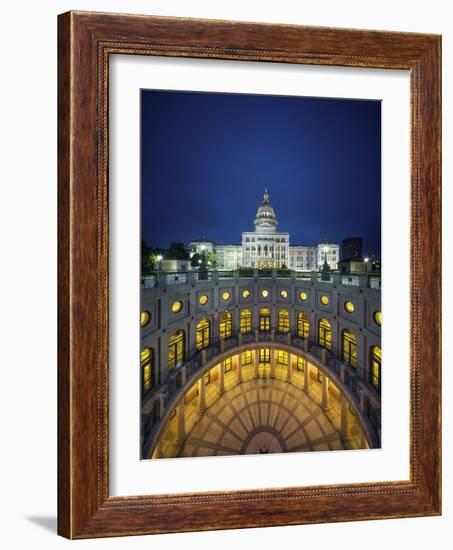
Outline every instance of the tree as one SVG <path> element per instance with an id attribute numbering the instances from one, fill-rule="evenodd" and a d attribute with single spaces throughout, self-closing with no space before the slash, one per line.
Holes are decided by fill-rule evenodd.
<path id="1" fill-rule="evenodd" d="M 182 260 L 189 260 L 189 253 L 184 244 L 180 242 L 172 242 L 165 255 L 167 259 Z"/>

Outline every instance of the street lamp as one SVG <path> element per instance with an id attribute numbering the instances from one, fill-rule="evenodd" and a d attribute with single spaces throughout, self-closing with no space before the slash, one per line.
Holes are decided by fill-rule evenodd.
<path id="1" fill-rule="evenodd" d="M 158 266 L 159 271 L 161 267 L 160 261 L 161 262 L 163 258 L 163 256 L 162 255 L 157 255 L 156 260 L 157 258 Z"/>
<path id="2" fill-rule="evenodd" d="M 365 270 L 367 273 L 368 269 L 368 264 L 369 258 L 367 257 L 364 258 L 365 266 Z"/>

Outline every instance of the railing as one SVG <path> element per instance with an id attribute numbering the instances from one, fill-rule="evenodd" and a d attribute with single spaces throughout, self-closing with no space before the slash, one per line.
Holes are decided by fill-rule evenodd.
<path id="1" fill-rule="evenodd" d="M 380 274 L 359 273 L 349 274 L 345 274 L 337 272 L 326 272 L 326 273 L 315 271 L 310 272 L 302 271 L 303 272 L 283 269 L 263 269 L 241 268 L 237 270 L 205 270 L 182 272 L 173 272 L 155 271 L 142 274 L 141 284 L 142 288 L 164 287 L 172 285 L 185 284 L 192 282 L 240 279 L 261 278 L 271 279 L 275 280 L 279 279 L 302 280 L 320 283 L 327 283 L 350 287 L 369 288 L 375 290 L 381 290 L 381 278 Z"/>
<path id="2" fill-rule="evenodd" d="M 317 367 L 325 368 L 330 374 L 334 381 L 348 391 L 350 399 L 354 402 L 357 411 L 361 410 L 361 392 L 364 387 L 368 396 L 374 403 L 379 402 L 375 389 L 367 382 L 359 377 L 355 369 L 339 359 L 332 353 L 311 340 L 304 339 L 293 333 L 280 333 L 272 331 L 268 332 L 257 332 L 246 334 L 234 333 L 230 338 L 222 340 L 218 339 L 213 340 L 205 350 L 195 351 L 196 355 L 179 367 L 172 369 L 164 383 L 154 389 L 145 399 L 143 407 L 143 436 L 145 440 L 150 438 L 165 413 L 174 407 L 174 402 L 181 394 L 185 386 L 193 383 L 199 371 L 214 358 L 240 346 L 252 343 L 260 344 L 273 343 L 300 349 L 310 362 Z M 368 406 L 361 412 L 377 434 L 380 428 L 380 407 Z"/>

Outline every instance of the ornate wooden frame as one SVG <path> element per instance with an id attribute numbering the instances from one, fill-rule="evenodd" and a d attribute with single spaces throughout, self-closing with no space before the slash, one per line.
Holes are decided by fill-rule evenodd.
<path id="1" fill-rule="evenodd" d="M 58 137 L 59 159 L 59 300 L 58 397 L 59 401 L 58 532 L 67 538 L 76 538 L 233 528 L 432 515 L 441 514 L 441 372 L 440 368 L 441 242 L 440 238 L 441 208 L 441 84 L 440 80 L 441 38 L 433 35 L 324 28 L 79 12 L 70 12 L 59 16 L 59 118 Z M 108 444 L 108 86 L 110 54 L 171 56 L 398 69 L 410 70 L 411 90 L 411 418 L 410 481 L 151 496 L 109 497 Z"/>

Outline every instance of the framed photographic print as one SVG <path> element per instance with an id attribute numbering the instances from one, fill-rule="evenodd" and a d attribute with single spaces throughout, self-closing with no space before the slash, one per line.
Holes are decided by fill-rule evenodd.
<path id="1" fill-rule="evenodd" d="M 440 37 L 431 35 L 75 12 L 59 17 L 59 534 L 77 538 L 432 515 L 441 514 L 440 491 Z"/>

